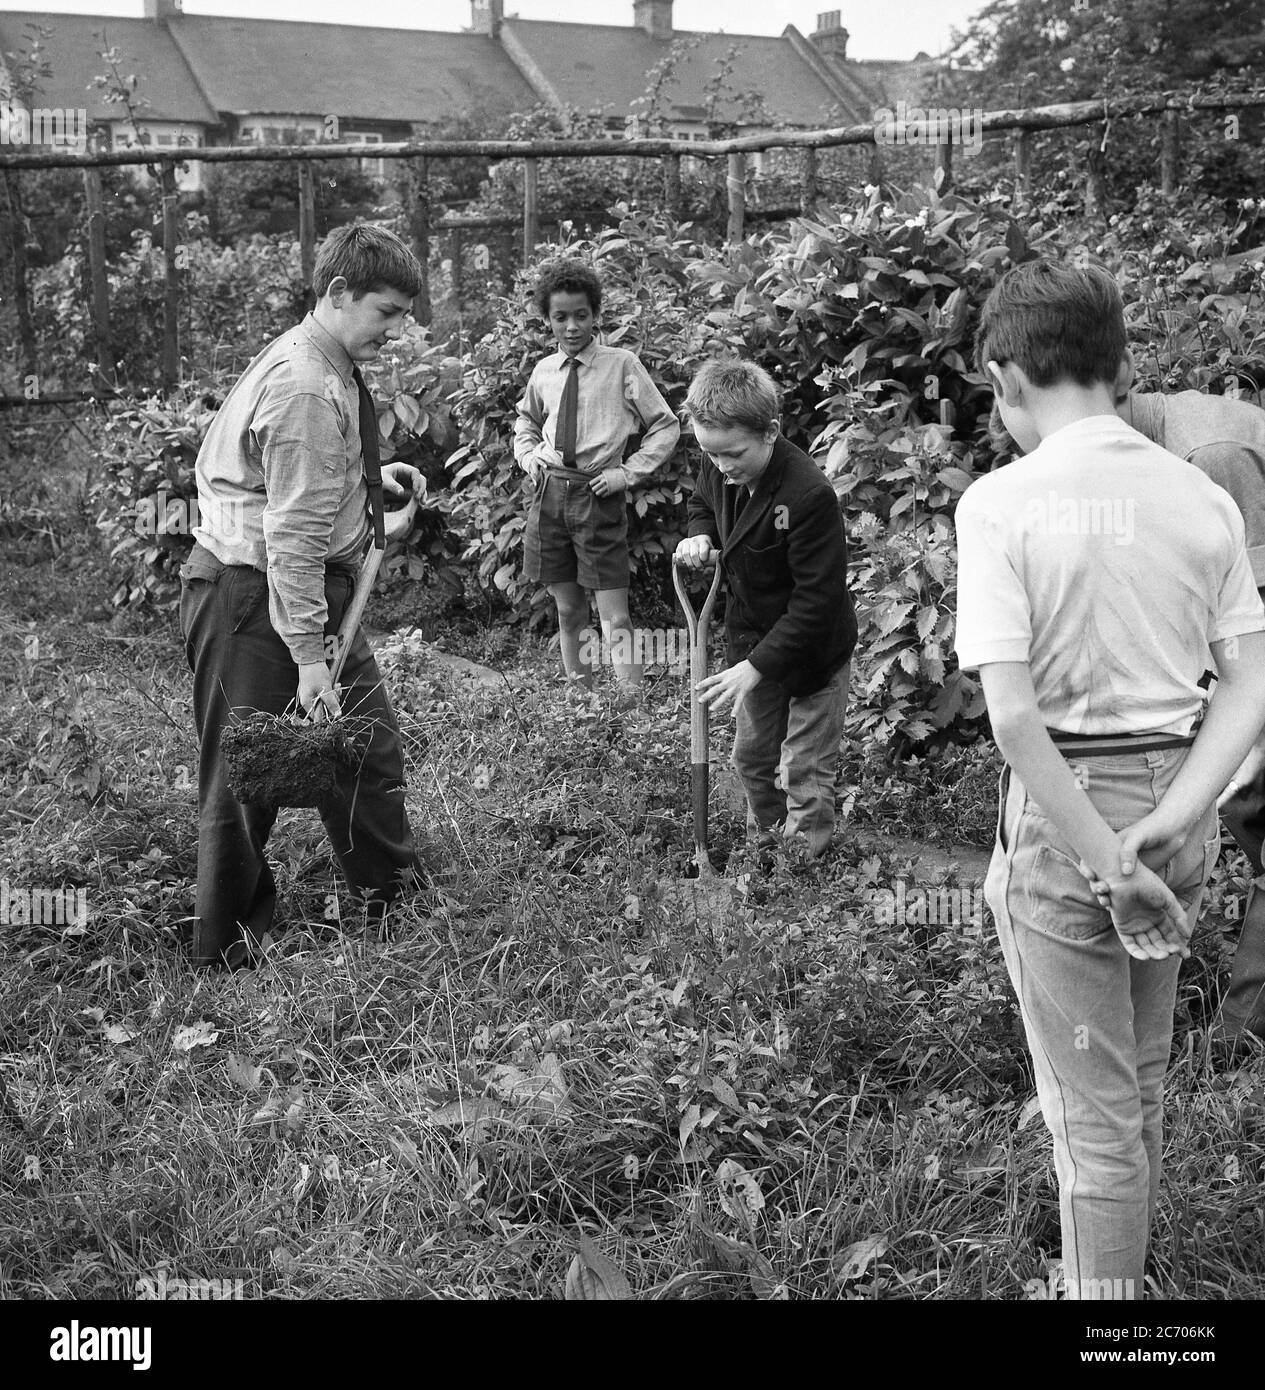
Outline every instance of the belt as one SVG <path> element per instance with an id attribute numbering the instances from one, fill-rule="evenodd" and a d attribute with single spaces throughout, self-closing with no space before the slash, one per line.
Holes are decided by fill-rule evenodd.
<path id="1" fill-rule="evenodd" d="M 250 565 L 227 565 L 221 561 L 208 549 L 196 541 L 190 555 L 180 570 L 180 578 L 185 579 L 206 579 L 215 584 L 227 568 L 256 569 Z M 325 574 L 343 578 L 354 585 L 358 576 L 358 566 L 350 561 L 334 562 L 325 563 Z"/>
<path id="2" fill-rule="evenodd" d="M 1082 758 L 1126 755 L 1188 747 L 1192 745 L 1201 725 L 1196 724 L 1189 735 L 1144 734 L 1075 734 L 1063 731 L 1046 729 L 1060 753 L 1066 758 Z"/>
<path id="3" fill-rule="evenodd" d="M 596 472 L 589 472 L 582 470 L 574 469 L 559 465 L 550 465 L 547 470 L 547 476 L 556 476 L 566 481 L 573 481 L 590 482 L 600 474 Z"/>

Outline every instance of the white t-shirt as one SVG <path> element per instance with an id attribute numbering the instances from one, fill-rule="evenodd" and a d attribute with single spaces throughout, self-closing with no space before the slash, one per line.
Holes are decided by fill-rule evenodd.
<path id="1" fill-rule="evenodd" d="M 1212 665 L 1209 643 L 1265 628 L 1265 612 L 1254 584 L 1245 548 L 1243 519 L 1232 498 L 1198 469 L 1146 439 L 1112 414 L 1078 420 L 1048 436 L 1034 452 L 971 484 L 957 507 L 958 569 L 957 656 L 964 670 L 995 662 L 1029 662 L 1041 717 L 1049 728 L 1077 734 L 1165 732 L 1187 734 L 1205 700 L 1197 680 Z"/>

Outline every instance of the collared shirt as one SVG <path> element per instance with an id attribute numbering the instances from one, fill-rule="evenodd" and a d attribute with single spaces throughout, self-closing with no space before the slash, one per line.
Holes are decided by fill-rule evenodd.
<path id="1" fill-rule="evenodd" d="M 199 522 L 191 534 L 224 564 L 252 566 L 268 574 L 270 619 L 298 664 L 312 664 L 325 658 L 324 626 L 327 618 L 324 584 L 326 562 L 356 563 L 370 536 L 359 426 L 359 400 L 350 356 L 310 313 L 300 324 L 274 340 L 249 365 L 217 413 L 199 451 L 196 466 Z"/>
<path id="2" fill-rule="evenodd" d="M 1082 418 L 1055 431 L 1028 455 L 971 483 L 955 510 L 959 552 L 956 651 L 963 670 L 999 662 L 1028 662 L 1045 726 L 1073 734 L 1188 733 L 1205 703 L 1198 679 L 1209 664 L 1209 644 L 1265 628 L 1265 613 L 1248 565 L 1242 517 L 1230 496 L 1199 470 L 1144 437 L 1112 414 Z"/>
<path id="3" fill-rule="evenodd" d="M 1265 411 L 1251 402 L 1191 390 L 1169 394 L 1133 394 L 1129 395 L 1130 423 L 1143 435 L 1196 466 L 1233 497 L 1244 517 L 1249 559 L 1257 587 L 1265 590 Z"/>
<path id="4" fill-rule="evenodd" d="M 587 473 L 611 472 L 610 482 L 619 489 L 629 488 L 658 469 L 671 455 L 680 436 L 680 424 L 636 355 L 626 349 L 606 346 L 594 340 L 578 355 L 576 468 Z M 516 461 L 525 468 L 532 458 L 555 466 L 562 461 L 556 443 L 561 398 L 567 375 L 568 356 L 560 350 L 536 364 L 518 409 L 513 441 Z M 620 462 L 626 442 L 639 428 L 644 431 L 641 446 L 627 461 Z"/>

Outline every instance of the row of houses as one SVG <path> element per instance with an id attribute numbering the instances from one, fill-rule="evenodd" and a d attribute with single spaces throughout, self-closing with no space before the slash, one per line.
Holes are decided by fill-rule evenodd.
<path id="1" fill-rule="evenodd" d="M 0 101 L 26 98 L 32 108 L 81 111 L 91 137 L 117 149 L 141 143 L 165 148 L 335 140 L 366 145 L 417 138 L 455 113 L 478 113 L 492 124 L 538 105 L 600 113 L 613 137 L 636 131 L 647 85 L 668 59 L 670 70 L 661 84 L 661 110 L 676 138 L 703 139 L 716 119 L 753 134 L 784 125 L 801 128 L 868 122 L 878 105 L 917 97 L 933 79 L 939 65 L 925 54 L 911 62 L 857 62 L 847 55 L 848 34 L 838 10 L 821 13 L 808 37 L 789 23 L 779 36 L 702 33 L 674 29 L 672 0 L 631 0 L 630 25 L 527 21 L 505 14 L 504 0 L 472 0 L 470 29 L 458 33 L 183 14 L 181 0 L 146 0 L 143 19 L 15 11 L 0 13 Z M 102 55 L 113 50 L 118 77 L 136 80 L 131 113 L 94 80 L 109 67 Z M 45 74 L 30 93 L 20 92 L 21 60 L 37 30 Z M 192 164 L 181 175 L 185 187 L 199 186 L 202 165 Z M 365 158 L 365 169 L 381 178 L 383 162 Z M 720 70 L 727 69 L 724 92 L 715 91 Z"/>

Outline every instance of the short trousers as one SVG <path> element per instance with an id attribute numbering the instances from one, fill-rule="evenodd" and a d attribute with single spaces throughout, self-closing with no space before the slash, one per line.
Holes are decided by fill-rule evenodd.
<path id="1" fill-rule="evenodd" d="M 524 576 L 544 584 L 575 582 L 587 590 L 608 590 L 628 588 L 630 575 L 627 544 L 627 500 L 623 491 L 601 498 L 589 487 L 595 475 L 572 470 L 549 469 L 541 478 L 531 505 L 524 538 Z"/>

